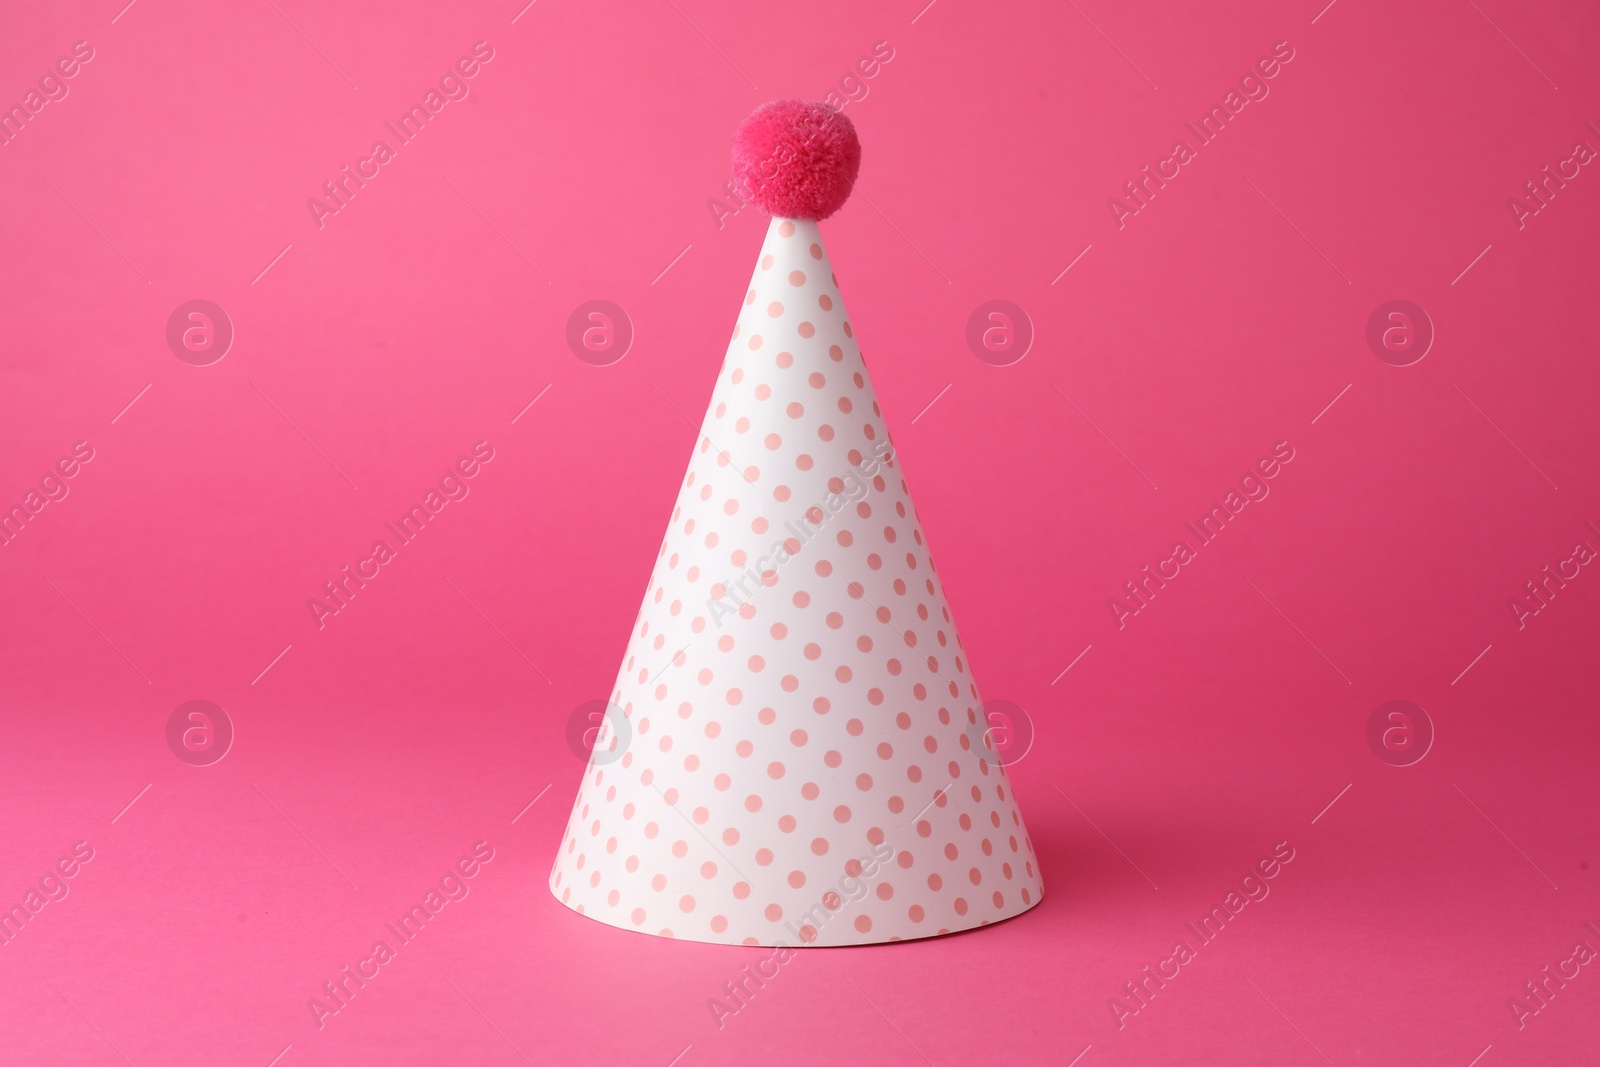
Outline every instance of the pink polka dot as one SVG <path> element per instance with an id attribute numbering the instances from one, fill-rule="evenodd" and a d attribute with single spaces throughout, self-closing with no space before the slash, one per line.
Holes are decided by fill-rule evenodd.
<path id="1" fill-rule="evenodd" d="M 806 281 L 806 276 L 802 271 L 794 270 L 789 275 L 788 279 L 791 285 L 798 287 L 804 285 Z"/>
<path id="2" fill-rule="evenodd" d="M 813 324 L 808 321 L 803 321 L 798 325 L 797 330 L 798 334 L 803 338 L 811 338 L 816 332 Z"/>
<path id="3" fill-rule="evenodd" d="M 783 909 L 778 903 L 771 903 L 766 906 L 764 914 L 769 921 L 775 922 L 781 920 L 783 913 Z"/>
<path id="4" fill-rule="evenodd" d="M 794 235 L 796 231 L 796 227 L 794 222 L 790 220 L 784 220 L 779 226 L 779 234 L 783 237 L 790 237 Z"/>
<path id="5" fill-rule="evenodd" d="M 768 306 L 767 313 L 770 316 L 775 318 L 781 316 L 783 312 L 783 305 L 779 302 L 774 301 Z"/>

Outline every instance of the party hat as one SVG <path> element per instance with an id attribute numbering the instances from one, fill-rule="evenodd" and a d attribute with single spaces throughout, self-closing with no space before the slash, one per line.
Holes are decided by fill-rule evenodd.
<path id="1" fill-rule="evenodd" d="M 841 207 L 853 186 L 861 152 L 850 120 L 824 105 L 780 100 L 756 110 L 735 139 L 735 174 L 741 193 L 773 216 L 550 877 L 551 891 L 569 908 L 614 927 L 697 941 L 752 945 L 855 945 L 924 937 L 977 927 L 1017 915 L 1040 901 L 1038 865 L 1002 765 L 990 743 L 983 709 L 815 220 Z"/>

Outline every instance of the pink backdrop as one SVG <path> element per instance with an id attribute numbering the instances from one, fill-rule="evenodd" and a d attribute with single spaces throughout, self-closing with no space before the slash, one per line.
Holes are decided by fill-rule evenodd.
<path id="1" fill-rule="evenodd" d="M 1592 1060 L 1600 1036 L 1597 891 L 1595 645 L 1600 629 L 1595 330 L 1600 125 L 1594 5 L 1476 0 L 1217 5 L 817 3 L 790 10 L 699 1 L 395 4 L 72 2 L 16 7 L 0 35 L 4 220 L 0 505 L 22 507 L 1 548 L 0 904 L 23 906 L 0 948 L 0 1058 L 17 1063 L 818 1063 L 1552 1064 Z M 582 768 L 566 741 L 572 709 L 608 694 L 696 429 L 706 402 L 765 222 L 721 206 L 731 132 L 759 101 L 835 92 L 860 130 L 865 153 L 857 197 L 825 226 L 833 260 L 981 688 L 1024 709 L 1037 739 L 1011 773 L 1046 879 L 1043 905 L 989 931 L 891 947 L 802 952 L 719 1026 L 706 1004 L 767 951 L 678 943 L 605 928 L 561 908 L 544 885 Z M 476 446 L 481 461 L 429 527 L 321 626 L 306 604 Z M 450 904 L 330 1016 L 307 1007 L 474 847 Z M 568 316 L 591 299 L 620 306 L 635 336 L 620 361 L 580 360 L 567 344 Z M 1293 856 L 1209 943 L 1189 929 L 1276 848 Z M 993 299 L 1033 341 L 1020 362 L 968 345 L 969 319 Z M 168 722 L 191 699 L 222 708 L 232 746 L 190 753 Z M 441 108 L 409 143 L 386 129 L 442 80 Z M 1231 499 L 1226 495 L 1275 447 L 1293 457 Z M 181 339 L 192 300 L 208 301 L 212 335 Z M 1213 543 L 1188 530 L 1216 505 L 1229 519 Z M 1207 143 L 1191 129 L 1216 105 L 1227 124 Z"/>

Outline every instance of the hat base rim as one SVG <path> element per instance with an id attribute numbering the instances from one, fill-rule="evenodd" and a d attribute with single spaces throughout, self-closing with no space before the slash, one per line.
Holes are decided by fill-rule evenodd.
<path id="1" fill-rule="evenodd" d="M 986 918 L 927 931 L 896 932 L 891 930 L 860 932 L 851 927 L 839 929 L 833 937 L 826 936 L 833 930 L 827 929 L 815 940 L 808 942 L 798 940 L 793 943 L 781 937 L 749 939 L 732 935 L 664 933 L 618 922 L 581 910 L 572 903 L 562 901 L 558 892 L 551 886 L 550 895 L 564 908 L 586 919 L 614 929 L 654 938 L 735 947 L 755 947 L 803 949 L 849 948 L 923 941 L 977 931 L 1009 922 L 1034 909 L 1043 900 L 1044 888 L 1039 883 L 1030 902 L 1014 908 L 1009 908 L 997 918 Z"/>

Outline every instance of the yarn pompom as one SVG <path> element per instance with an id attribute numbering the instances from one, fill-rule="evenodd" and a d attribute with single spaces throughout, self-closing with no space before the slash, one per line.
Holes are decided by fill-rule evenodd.
<path id="1" fill-rule="evenodd" d="M 861 149 L 853 123 L 840 112 L 821 103 L 780 99 L 760 106 L 747 118 L 734 138 L 732 151 L 735 188 L 744 200 L 755 204 L 771 215 L 784 218 L 821 220 L 835 213 L 849 197 L 859 170 Z"/>

